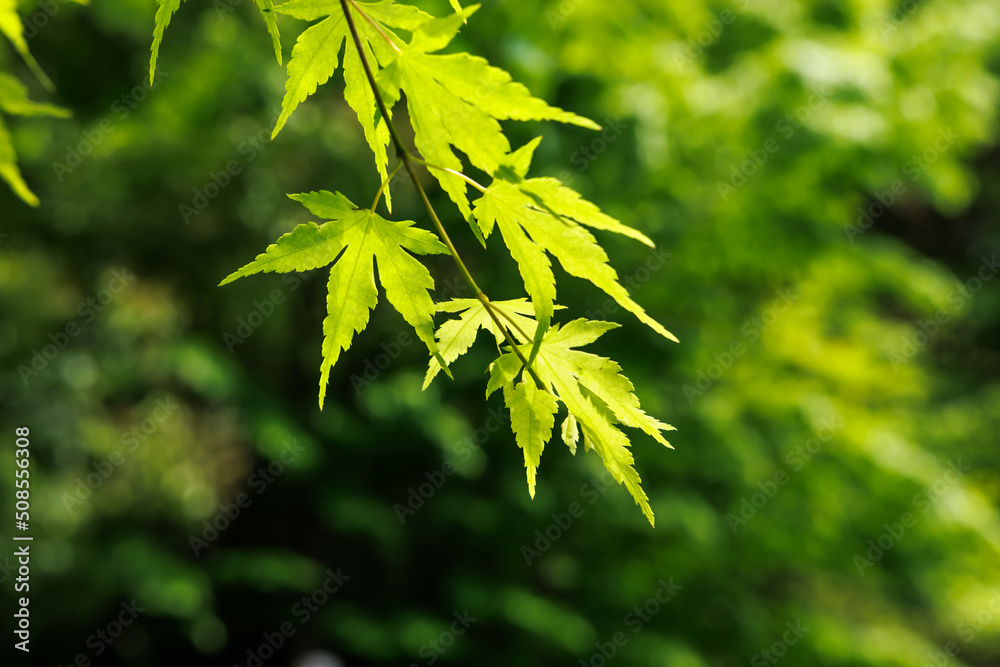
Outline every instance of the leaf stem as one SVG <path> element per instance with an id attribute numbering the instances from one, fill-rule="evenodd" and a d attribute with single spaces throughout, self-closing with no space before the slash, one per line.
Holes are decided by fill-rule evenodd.
<path id="1" fill-rule="evenodd" d="M 511 316 L 502 309 L 496 308 L 500 315 L 501 315 L 511 323 L 517 332 L 521 334 L 524 338 L 526 342 L 530 342 L 532 339 L 517 323 Z"/>
<path id="2" fill-rule="evenodd" d="M 400 53 L 400 49 L 391 39 L 378 23 L 371 18 L 365 11 L 360 8 L 354 0 L 350 0 L 350 4 L 356 9 L 363 18 L 377 30 L 389 45 L 391 47 L 398 53 Z M 345 14 L 347 13 L 345 7 Z"/>
<path id="3" fill-rule="evenodd" d="M 398 162 L 394 168 L 381 183 L 374 200 L 370 208 L 370 212 L 374 212 L 375 209 L 380 200 L 385 189 L 398 172 L 402 165 L 402 162 Z"/>
<path id="4" fill-rule="evenodd" d="M 353 40 L 381 114 L 385 121 L 395 148 L 436 228 L 465 279 L 496 325 L 503 333 L 507 341 L 539 389 L 543 391 L 549 391 L 524 356 L 507 328 L 501 322 L 493 305 L 478 286 L 462 260 L 433 207 L 417 175 L 413 165 L 415 158 L 405 148 L 392 122 L 364 50 L 354 19 L 349 9 L 349 3 L 354 6 L 367 20 L 372 21 L 352 0 L 340 0 Z"/>
<path id="5" fill-rule="evenodd" d="M 446 172 L 461 178 L 469 184 L 481 192 L 486 193 L 486 188 L 468 176 L 458 171 L 431 163 L 415 156 L 411 156 L 411 159 L 431 169 L 435 169 Z"/>

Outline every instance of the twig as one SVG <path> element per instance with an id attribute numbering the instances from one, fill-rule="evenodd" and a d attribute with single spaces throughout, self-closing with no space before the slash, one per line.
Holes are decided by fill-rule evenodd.
<path id="1" fill-rule="evenodd" d="M 463 276 L 496 325 L 503 333 L 508 343 L 538 388 L 543 391 L 549 391 L 524 356 L 510 332 L 500 321 L 495 308 L 478 286 L 465 265 L 441 222 L 416 174 L 413 164 L 415 159 L 405 148 L 392 122 L 364 50 L 360 36 L 349 8 L 349 4 L 354 6 L 369 21 L 373 21 L 351 0 L 340 0 L 353 40 L 378 106 L 400 159 L 410 176 L 413 183 L 439 234 L 445 243 Z"/>

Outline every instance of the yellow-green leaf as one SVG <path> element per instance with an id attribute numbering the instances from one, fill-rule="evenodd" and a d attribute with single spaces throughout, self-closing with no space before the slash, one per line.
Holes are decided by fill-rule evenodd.
<path id="1" fill-rule="evenodd" d="M 534 497 L 536 482 L 536 474 L 545 443 L 550 439 L 554 424 L 554 417 L 558 410 L 556 398 L 550 393 L 536 387 L 534 382 L 529 379 L 509 388 L 505 387 L 505 402 L 511 413 L 511 425 L 518 445 L 523 451 L 530 497 Z"/>
<path id="2" fill-rule="evenodd" d="M 291 196 L 313 213 L 331 219 L 322 225 L 311 223 L 301 225 L 269 247 L 251 263 L 226 278 L 223 284 L 259 272 L 305 271 L 334 263 L 328 280 L 327 316 L 324 321 L 323 359 L 321 369 L 319 403 L 322 408 L 326 394 L 329 373 L 343 351 L 349 348 L 355 336 L 367 327 L 370 311 L 376 306 L 375 267 L 388 300 L 411 326 L 447 372 L 447 363 L 441 356 L 434 337 L 433 315 L 436 308 L 429 293 L 435 284 L 425 266 L 410 254 L 448 253 L 448 249 L 431 232 L 415 227 L 413 221 L 390 221 L 366 209 L 359 209 L 342 194 L 322 191 Z"/>

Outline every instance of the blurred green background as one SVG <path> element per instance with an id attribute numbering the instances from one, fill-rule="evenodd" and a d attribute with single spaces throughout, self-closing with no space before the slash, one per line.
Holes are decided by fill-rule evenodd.
<path id="1" fill-rule="evenodd" d="M 451 47 L 483 55 L 548 101 L 616 128 L 607 141 L 576 127 L 507 123 L 512 144 L 543 134 L 532 174 L 557 176 L 658 243 L 657 254 L 627 239 L 599 235 L 634 297 L 683 341 L 672 345 L 620 312 L 609 313 L 600 291 L 558 272 L 560 300 L 573 314 L 621 321 L 592 350 L 620 361 L 649 413 L 678 427 L 669 452 L 636 431 L 632 447 L 658 523 L 651 529 L 622 487 L 601 485 L 599 459 L 551 443 L 543 456 L 536 499 L 529 500 L 521 455 L 507 426 L 491 432 L 502 397 L 483 401 L 485 366 L 496 352 L 485 339 L 426 392 L 419 391 L 427 354 L 421 345 L 393 347 L 405 324 L 385 303 L 334 371 L 324 412 L 316 401 L 325 288 L 323 274 L 255 277 L 220 289 L 216 283 L 309 215 L 284 193 L 330 188 L 366 203 L 379 185 L 362 132 L 341 94 L 340 74 L 301 107 L 273 145 L 268 138 L 285 83 L 256 7 L 240 0 L 184 3 L 166 34 L 154 90 L 146 74 L 154 4 L 137 0 L 107 0 L 85 7 L 55 1 L 22 4 L 30 46 L 59 89 L 47 96 L 9 47 L 0 48 L 0 66 L 32 85 L 33 96 L 71 108 L 72 120 L 16 119 L 9 121 L 26 179 L 43 201 L 36 211 L 0 187 L 0 498 L 12 509 L 14 427 L 32 428 L 32 664 L 159 665 L 397 665 L 819 665 L 1000 665 L 1000 282 L 998 278 L 1000 5 L 990 0 L 791 2 L 787 0 L 486 2 Z M 496 238 L 484 252 L 430 178 L 426 181 L 471 269 L 493 299 L 521 297 L 515 266 Z M 411 184 L 394 181 L 395 216 L 429 226 Z M 464 295 L 456 269 L 440 257 L 431 261 L 439 300 Z M 14 612 L 12 546 L 0 554 L 3 615 Z M 286 58 L 304 24 L 279 16 Z M 225 188 L 212 184 L 232 161 L 240 171 Z M 450 10 L 443 0 L 416 3 L 439 16 Z M 4 514 L 0 542 L 11 545 L 12 516 Z"/>

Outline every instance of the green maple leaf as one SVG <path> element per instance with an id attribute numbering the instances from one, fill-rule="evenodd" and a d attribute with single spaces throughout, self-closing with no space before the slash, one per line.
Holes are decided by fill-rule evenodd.
<path id="1" fill-rule="evenodd" d="M 556 398 L 550 393 L 537 387 L 531 379 L 525 379 L 516 385 L 512 383 L 504 386 L 504 394 L 505 402 L 511 412 L 511 423 L 517 444 L 523 451 L 530 497 L 534 498 L 536 482 L 536 475 L 544 445 L 550 439 L 558 406 Z"/>
<path id="2" fill-rule="evenodd" d="M 625 485 L 652 525 L 655 519 L 635 469 L 628 437 L 618 428 L 618 424 L 641 429 L 669 448 L 660 431 L 674 429 L 643 412 L 631 382 L 621 374 L 621 367 L 611 360 L 574 349 L 590 343 L 618 324 L 577 319 L 561 327 L 554 325 L 544 336 L 534 368 L 548 392 L 566 406 L 569 416 L 561 428 L 563 439 L 574 453 L 581 431 L 587 447 L 595 450 L 615 480 Z M 554 422 L 554 399 L 544 398 L 545 391 L 528 389 L 530 382 L 515 383 L 521 363 L 512 351 L 502 354 L 491 366 L 488 394 L 502 387 L 507 406 L 511 411 L 511 422 L 518 442 L 524 451 L 530 493 L 534 491 L 534 475 L 544 443 L 550 437 Z"/>
<path id="3" fill-rule="evenodd" d="M 27 88 L 15 78 L 5 73 L 0 73 L 0 112 L 11 115 L 26 116 L 45 116 L 65 118 L 71 115 L 69 111 L 53 105 L 34 102 L 29 99 Z M 24 181 L 17 165 L 16 155 L 10 135 L 0 115 L 0 179 L 6 182 L 16 195 L 31 206 L 38 206 L 40 202 Z"/>
<path id="4" fill-rule="evenodd" d="M 388 220 L 366 209 L 360 210 L 342 194 L 323 191 L 290 196 L 316 215 L 331 221 L 320 225 L 312 222 L 298 226 L 269 247 L 253 261 L 224 279 L 221 284 L 226 284 L 245 276 L 265 272 L 307 271 L 334 263 L 328 280 L 327 316 L 324 321 L 319 401 L 321 409 L 325 398 L 329 372 L 343 352 L 349 348 L 355 336 L 367 327 L 370 313 L 377 303 L 375 263 L 378 267 L 378 278 L 390 303 L 415 330 L 418 336 L 442 365 L 447 367 L 434 338 L 433 316 L 435 307 L 430 295 L 434 282 L 425 266 L 410 254 L 446 254 L 448 250 L 433 233 L 413 226 L 413 222 Z"/>
<path id="5" fill-rule="evenodd" d="M 485 238 L 497 227 L 519 269 L 527 291 L 533 302 L 538 323 L 528 361 L 533 361 L 550 322 L 556 293 L 555 279 L 547 253 L 555 257 L 567 273 L 590 281 L 659 334 L 673 341 L 678 340 L 633 300 L 618 280 L 617 274 L 609 264 L 607 255 L 586 227 L 616 232 L 653 246 L 648 237 L 605 214 L 554 178 L 525 179 L 532 152 L 538 143 L 537 139 L 507 157 L 496 171 L 497 176 L 475 204 L 474 214 Z"/>
<path id="6" fill-rule="evenodd" d="M 274 11 L 274 5 L 273 0 L 256 0 L 256 3 L 266 24 L 268 32 L 272 39 L 273 48 L 279 65 L 282 64 L 282 54 L 280 40 L 280 36 Z"/>
<path id="7" fill-rule="evenodd" d="M 579 429 L 578 424 L 572 414 L 568 414 L 563 421 L 560 430 L 562 439 L 569 449 L 575 456 L 579 435 Z"/>
<path id="8" fill-rule="evenodd" d="M 424 160 L 438 167 L 460 172 L 463 164 L 452 148 L 463 152 L 475 167 L 492 174 L 510 151 L 510 145 L 500 126 L 500 120 L 554 120 L 600 130 L 598 125 L 585 118 L 551 106 L 532 96 L 526 87 L 513 81 L 507 72 L 489 65 L 485 59 L 463 53 L 440 55 L 433 54 L 448 45 L 466 19 L 478 9 L 478 4 L 450 16 L 427 21 L 414 31 L 412 39 L 379 74 L 378 81 L 390 106 L 400 99 L 401 91 L 407 93 L 407 106 L 415 134 L 414 142 Z M 471 224 L 471 211 L 464 179 L 443 169 L 432 169 L 432 173 Z M 482 242 L 480 230 L 473 224 L 474 232 Z"/>
<path id="9" fill-rule="evenodd" d="M 155 24 L 153 41 L 151 46 L 150 69 L 150 85 L 153 85 L 154 80 L 159 51 L 163 38 L 166 29 L 169 25 L 173 16 L 180 7 L 182 0 L 157 0 L 158 7 L 154 19 Z"/>
<path id="10" fill-rule="evenodd" d="M 282 109 L 272 134 L 272 139 L 280 132 L 295 109 L 333 76 L 340 65 L 339 55 L 345 43 L 344 56 L 345 99 L 355 112 L 375 157 L 376 168 L 383 181 L 387 179 L 389 130 L 379 111 L 360 57 L 351 37 L 348 23 L 338 0 L 294 0 L 275 7 L 275 11 L 298 19 L 311 21 L 324 18 L 300 34 L 288 65 L 288 75 Z M 390 0 L 374 3 L 356 3 L 353 16 L 368 63 L 376 71 L 379 63 L 391 60 L 391 52 L 400 48 L 404 43 L 391 29 L 412 30 L 432 17 L 414 7 L 396 4 Z M 391 211 L 390 191 L 385 190 L 387 208 Z"/>
<path id="11" fill-rule="evenodd" d="M 478 299 L 457 299 L 437 304 L 437 312 L 460 313 L 459 318 L 446 320 L 439 328 L 436 334 L 439 350 L 446 363 L 450 364 L 466 352 L 472 346 L 481 330 L 487 330 L 494 336 L 498 347 L 505 339 L 503 333 L 496 325 L 484 306 Z M 525 342 L 530 339 L 520 332 L 535 329 L 535 322 L 529 316 L 534 311 L 532 306 L 525 298 L 511 300 L 490 302 L 493 308 L 501 314 L 505 325 L 514 324 L 511 332 L 515 339 Z M 441 364 L 433 357 L 429 363 L 422 389 L 426 389 L 441 370 Z"/>

